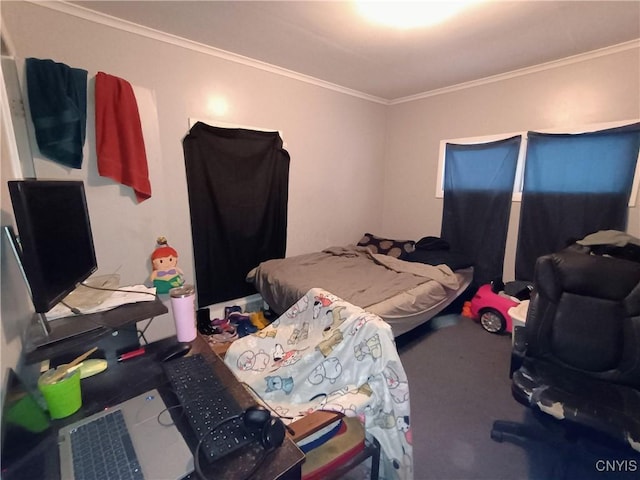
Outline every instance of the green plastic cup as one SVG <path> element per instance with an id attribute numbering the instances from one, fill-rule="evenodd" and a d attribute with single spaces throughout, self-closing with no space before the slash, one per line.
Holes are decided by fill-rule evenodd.
<path id="1" fill-rule="evenodd" d="M 80 381 L 80 369 L 76 368 L 73 372 L 68 374 L 58 381 L 51 383 L 51 378 L 55 372 L 53 369 L 46 372 L 38 379 L 38 388 L 43 395 L 52 419 L 59 419 L 64 418 L 74 413 L 79 410 L 82 404 Z"/>

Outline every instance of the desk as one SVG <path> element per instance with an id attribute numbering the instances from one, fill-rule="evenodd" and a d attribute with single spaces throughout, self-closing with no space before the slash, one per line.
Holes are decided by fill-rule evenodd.
<path id="1" fill-rule="evenodd" d="M 301 475 L 301 467 L 304 460 L 304 455 L 289 436 L 285 436 L 284 444 L 267 457 L 252 479 L 299 479 Z M 247 474 L 263 456 L 264 450 L 257 443 L 228 455 L 215 464 L 211 478 L 235 480 L 244 478 Z M 219 356 L 213 352 L 206 341 L 198 335 L 196 339 L 192 344 L 192 353 L 201 353 L 212 365 L 216 372 L 227 385 L 229 390 L 244 409 L 256 404 L 254 399 L 237 379 Z M 204 462 L 200 464 L 204 467 Z"/>
<path id="2" fill-rule="evenodd" d="M 31 457 L 25 462 L 31 465 L 41 465 L 41 471 L 36 478 L 45 479 L 59 479 L 59 462 L 56 443 L 56 432 L 62 426 L 79 420 L 112 405 L 117 404 L 156 387 L 168 406 L 176 405 L 177 401 L 167 384 L 162 365 L 156 358 L 177 340 L 173 337 L 146 345 L 146 354 L 121 363 L 116 362 L 114 352 L 108 353 L 109 366 L 106 371 L 93 377 L 82 380 L 83 405 L 77 413 L 64 419 L 52 421 L 52 431 L 46 445 L 25 454 Z M 267 456 L 252 479 L 260 480 L 287 479 L 299 479 L 304 455 L 287 435 L 282 446 Z M 262 457 L 264 452 L 261 446 L 257 443 L 228 455 L 211 466 L 201 461 L 204 472 L 210 474 L 210 478 L 235 480 L 243 478 Z M 198 337 L 192 344 L 191 354 L 200 353 L 208 360 L 243 408 L 256 404 L 251 396 L 217 355 L 213 352 L 202 338 Z M 174 420 L 192 451 L 197 442 L 186 422 L 176 409 L 171 409 Z M 30 477 L 26 476 L 21 478 L 35 478 L 33 472 L 29 472 Z M 197 478 L 193 475 L 187 478 Z M 84 345 L 90 348 L 91 344 Z"/>

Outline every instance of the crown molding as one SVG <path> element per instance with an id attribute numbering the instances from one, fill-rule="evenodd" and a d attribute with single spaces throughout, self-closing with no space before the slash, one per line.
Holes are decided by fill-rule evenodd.
<path id="1" fill-rule="evenodd" d="M 429 91 L 414 95 L 400 98 L 388 101 L 388 105 L 394 105 L 413 101 L 439 95 L 496 82 L 518 77 L 565 66 L 632 49 L 640 49 L 640 39 L 634 40 L 596 50 L 549 62 L 504 73 L 443 88 Z"/>
<path id="2" fill-rule="evenodd" d="M 286 77 L 323 88 L 384 105 L 395 105 L 497 82 L 581 62 L 635 48 L 640 48 L 640 39 L 634 40 L 616 45 L 542 64 L 455 85 L 390 100 L 368 94 L 251 58 L 182 38 L 175 35 L 160 31 L 63 1 L 47 2 L 41 2 L 34 0 L 25 0 L 30 3 L 117 29 L 233 62 Z"/>
<path id="3" fill-rule="evenodd" d="M 95 11 L 63 1 L 49 2 L 41 2 L 33 0 L 25 0 L 30 3 L 96 23 L 180 47 L 247 66 L 272 73 L 362 99 L 386 105 L 390 104 L 388 100 L 335 84 L 310 76 L 254 59 L 183 38 L 178 36 L 157 30 Z"/>

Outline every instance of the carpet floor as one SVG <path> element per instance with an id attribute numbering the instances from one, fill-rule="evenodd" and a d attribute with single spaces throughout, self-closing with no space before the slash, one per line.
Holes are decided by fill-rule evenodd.
<path id="1" fill-rule="evenodd" d="M 494 420 L 508 420 L 538 425 L 530 410 L 516 402 L 511 395 L 509 373 L 511 334 L 499 335 L 488 334 L 474 321 L 457 315 L 443 315 L 433 319 L 424 326 L 397 340 L 398 351 L 409 380 L 411 404 L 411 424 L 413 436 L 414 476 L 415 480 L 518 479 L 541 480 L 640 479 L 640 457 L 631 450 L 615 449 L 584 439 L 572 443 L 565 440 L 559 432 L 551 430 L 546 441 L 521 440 L 496 442 L 489 437 Z"/>

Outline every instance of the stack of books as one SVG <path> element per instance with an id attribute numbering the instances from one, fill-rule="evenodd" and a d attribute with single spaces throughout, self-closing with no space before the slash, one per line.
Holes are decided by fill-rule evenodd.
<path id="1" fill-rule="evenodd" d="M 365 448 L 365 432 L 363 426 L 358 418 L 346 417 L 339 413 L 327 411 L 315 411 L 290 426 L 295 433 L 291 436 L 300 449 L 304 452 L 306 457 L 302 469 L 302 480 L 319 480 L 336 468 L 348 462 Z"/>

